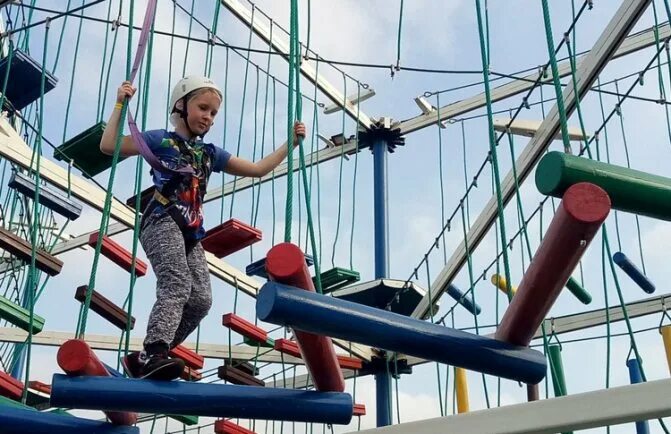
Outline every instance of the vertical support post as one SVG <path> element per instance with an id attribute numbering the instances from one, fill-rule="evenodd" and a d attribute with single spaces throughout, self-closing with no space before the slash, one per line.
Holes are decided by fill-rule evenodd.
<path id="1" fill-rule="evenodd" d="M 374 212 L 375 274 L 376 279 L 389 277 L 389 255 L 387 235 L 388 231 L 388 199 L 387 176 L 387 142 L 377 137 L 373 143 L 374 171 Z M 386 369 L 379 369 L 375 376 L 376 386 L 377 427 L 392 425 L 391 406 L 391 377 L 385 355 L 384 365 Z"/>
<path id="2" fill-rule="evenodd" d="M 640 367 L 638 359 L 634 358 L 630 359 L 626 362 L 629 372 L 631 384 L 643 383 Z M 643 420 L 641 421 L 635 421 L 636 431 L 637 434 L 650 434 L 649 425 L 648 420 Z"/>

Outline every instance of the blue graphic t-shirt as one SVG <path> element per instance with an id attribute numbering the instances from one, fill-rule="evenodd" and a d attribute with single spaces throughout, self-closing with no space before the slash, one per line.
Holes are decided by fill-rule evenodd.
<path id="1" fill-rule="evenodd" d="M 154 184 L 157 190 L 163 193 L 177 211 L 182 220 L 181 226 L 186 238 L 200 239 L 204 236 L 202 204 L 202 199 L 205 194 L 207 183 L 212 172 L 220 172 L 224 170 L 232 154 L 212 144 L 196 140 L 188 141 L 175 132 L 169 132 L 163 129 L 148 131 L 141 133 L 147 145 L 159 160 L 169 168 L 175 169 L 189 165 L 193 167 L 195 172 L 194 176 L 189 175 L 179 176 L 173 179 L 174 175 L 152 170 Z M 151 213 L 165 213 L 165 207 L 153 201 Z"/>

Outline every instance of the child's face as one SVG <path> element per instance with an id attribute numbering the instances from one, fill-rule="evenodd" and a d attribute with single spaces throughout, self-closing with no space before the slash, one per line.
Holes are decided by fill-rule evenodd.
<path id="1" fill-rule="evenodd" d="M 218 94 L 212 91 L 205 91 L 195 96 L 189 100 L 187 104 L 188 122 L 192 131 L 198 135 L 202 135 L 208 131 L 212 125 L 221 104 L 221 100 Z"/>

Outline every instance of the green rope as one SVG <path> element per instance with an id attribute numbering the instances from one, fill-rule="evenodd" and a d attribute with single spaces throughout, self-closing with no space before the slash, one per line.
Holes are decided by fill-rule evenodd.
<path id="1" fill-rule="evenodd" d="M 495 133 L 494 135 L 491 93 L 489 79 L 489 62 L 485 52 L 485 40 L 483 32 L 483 27 L 480 0 L 476 0 L 476 5 L 480 45 L 483 70 L 487 112 L 489 128 L 488 127 L 490 151 L 489 155 L 491 159 L 492 170 L 494 175 L 494 181 L 496 185 L 496 191 L 498 214 L 500 226 L 502 245 L 506 245 L 506 237 L 503 198 L 502 197 L 500 177 L 498 163 Z M 510 273 L 510 268 L 507 249 L 503 247 L 502 252 L 503 252 L 505 275 L 509 294 L 511 282 Z"/>
<path id="2" fill-rule="evenodd" d="M 288 80 L 287 117 L 287 144 L 288 148 L 287 165 L 287 189 L 285 207 L 285 221 L 284 242 L 291 242 L 293 210 L 293 158 L 294 136 L 293 132 L 295 115 L 294 109 L 296 89 L 296 81 L 300 81 L 297 70 L 299 67 L 296 59 L 297 55 L 296 51 L 297 41 L 299 36 L 294 16 L 297 15 L 297 4 L 295 0 L 291 0 L 290 19 L 290 49 L 288 61 L 289 65 Z"/>
<path id="3" fill-rule="evenodd" d="M 438 155 L 439 177 L 440 194 L 441 212 L 441 225 L 445 224 L 446 217 L 445 208 L 444 180 L 443 175 L 443 152 L 442 129 L 439 121 L 437 129 L 438 135 Z M 447 255 L 446 238 L 444 234 L 441 236 L 443 257 L 443 263 L 447 265 Z M 441 108 L 440 99 L 440 94 L 436 94 L 436 103 L 438 120 L 441 119 L 440 106 Z M 463 128 L 463 121 L 462 126 Z"/>
<path id="4" fill-rule="evenodd" d="M 397 48 L 396 65 L 395 65 L 397 72 L 400 67 L 401 45 L 402 27 L 403 16 L 403 12 L 404 0 L 400 0 L 399 15 L 398 27 L 397 38 Z"/>
<path id="5" fill-rule="evenodd" d="M 77 62 L 79 56 L 75 55 L 73 57 L 71 78 L 65 112 L 65 117 L 62 138 L 62 142 L 65 142 L 67 135 L 67 130 L 69 117 L 72 98 L 73 90 L 75 82 L 75 74 Z M 80 13 L 80 17 L 77 36 L 75 44 L 74 52 L 78 53 L 81 37 L 84 18 L 83 9 Z M 69 162 L 68 167 L 68 196 L 70 193 L 70 188 L 71 182 L 70 183 L 71 159 L 68 159 Z M 82 0 L 82 6 L 84 6 L 86 0 Z"/>
<path id="6" fill-rule="evenodd" d="M 357 175 L 358 164 L 359 146 L 359 131 L 358 124 L 355 124 L 356 134 L 356 141 L 354 159 L 354 169 L 352 185 L 352 218 L 350 236 L 349 256 L 350 260 L 349 263 L 350 271 L 354 269 L 353 261 L 354 249 L 354 237 L 356 218 L 356 197 Z M 357 82 L 357 101 L 360 101 L 361 93 L 361 86 L 359 82 Z M 360 103 L 357 103 L 357 119 L 359 118 L 360 110 Z"/>
<path id="7" fill-rule="evenodd" d="M 560 117 L 560 121 L 562 136 L 565 152 L 571 153 L 571 149 L 567 124 L 567 118 L 563 98 L 562 90 L 559 73 L 555 52 L 555 47 L 552 34 L 551 21 L 548 3 L 547 0 L 542 0 L 543 15 L 545 28 L 548 51 L 550 58 L 550 63 L 552 71 L 552 77 L 556 95 L 556 102 Z"/>
<path id="8" fill-rule="evenodd" d="M 186 76 L 186 66 L 188 63 L 188 59 L 191 39 L 192 29 L 194 17 L 194 12 L 195 0 L 192 0 L 190 12 L 188 13 L 189 17 L 189 23 L 187 40 L 186 45 L 184 61 L 183 65 L 182 76 Z"/>

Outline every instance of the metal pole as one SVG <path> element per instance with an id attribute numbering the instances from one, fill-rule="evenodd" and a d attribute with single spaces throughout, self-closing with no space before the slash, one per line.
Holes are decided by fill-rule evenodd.
<path id="1" fill-rule="evenodd" d="M 388 267 L 389 263 L 388 244 L 388 216 L 387 163 L 387 143 L 381 139 L 377 139 L 373 144 L 374 168 L 374 219 L 375 225 L 374 229 L 375 245 L 375 279 L 387 278 L 389 274 Z M 375 373 L 376 388 L 377 427 L 391 425 L 391 375 L 387 367 Z M 385 365 L 387 366 L 385 355 Z"/>

